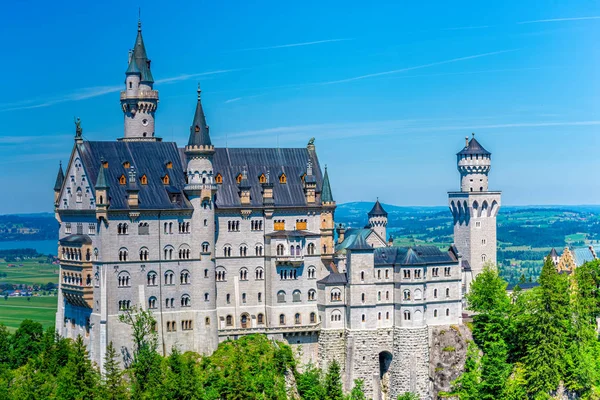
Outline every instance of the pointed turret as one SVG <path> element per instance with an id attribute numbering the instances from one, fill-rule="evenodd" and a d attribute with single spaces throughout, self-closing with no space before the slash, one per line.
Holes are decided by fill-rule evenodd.
<path id="1" fill-rule="evenodd" d="M 109 191 L 109 186 L 105 173 L 106 167 L 104 161 L 101 161 L 95 186 L 96 210 L 96 218 L 99 220 L 103 219 L 107 221 L 108 217 L 107 210 L 110 204 L 110 201 L 108 193 Z"/>
<path id="2" fill-rule="evenodd" d="M 141 76 L 141 72 L 137 65 L 135 58 L 134 59 L 133 54 L 132 52 L 129 63 L 128 68 L 126 71 L 126 75 L 134 75 L 132 74 L 139 75 Z"/>
<path id="3" fill-rule="evenodd" d="M 109 185 L 106 179 L 104 170 L 106 169 L 103 164 L 105 163 L 101 163 L 96 183 L 95 188 L 96 189 L 108 189 Z"/>
<path id="4" fill-rule="evenodd" d="M 322 203 L 334 203 L 334 198 L 333 200 L 332 192 L 328 175 L 327 166 L 325 166 L 325 170 L 324 174 L 322 187 L 321 198 Z"/>
<path id="5" fill-rule="evenodd" d="M 141 74 L 141 82 L 154 83 L 154 80 L 150 68 L 150 64 L 151 62 L 148 58 L 145 47 L 142 35 L 141 20 L 138 20 L 138 31 L 136 39 L 133 50 L 132 58 L 135 62 L 136 66 Z"/>
<path id="6" fill-rule="evenodd" d="M 386 216 L 387 218 L 388 213 L 384 210 L 381 204 L 378 199 L 377 200 L 370 212 L 368 214 L 369 217 L 378 216 Z"/>
<path id="7" fill-rule="evenodd" d="M 379 235 L 382 240 L 385 241 L 387 236 L 387 232 L 388 214 L 383 208 L 381 204 L 378 199 L 377 200 L 370 212 L 368 214 L 369 225 L 372 230 Z"/>
<path id="8" fill-rule="evenodd" d="M 194 117 L 193 122 L 190 128 L 190 134 L 188 142 L 188 147 L 212 147 L 212 145 L 209 133 L 209 126 L 207 125 L 205 116 L 202 105 L 201 98 L 201 92 L 200 85 L 198 85 L 197 94 L 197 103 Z"/>
<path id="9" fill-rule="evenodd" d="M 54 191 L 59 191 L 62 189 L 62 185 L 64 181 L 64 174 L 62 166 L 62 162 L 59 163 L 59 168 L 56 180 L 54 187 Z"/>

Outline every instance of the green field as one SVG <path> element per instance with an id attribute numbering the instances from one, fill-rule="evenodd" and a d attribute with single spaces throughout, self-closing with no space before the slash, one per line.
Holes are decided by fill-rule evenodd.
<path id="1" fill-rule="evenodd" d="M 6 325 L 11 331 L 16 329 L 24 319 L 31 319 L 42 324 L 46 328 L 54 325 L 55 321 L 55 315 L 57 308 L 57 296 L 46 296 L 42 297 L 18 297 L 0 298 L 0 323 Z"/>
<path id="2" fill-rule="evenodd" d="M 0 259 L 0 273 L 6 273 L 7 277 L 0 277 L 0 283 L 23 284 L 31 285 L 36 284 L 58 283 L 58 276 L 59 266 L 47 263 L 45 258 L 39 258 L 35 259 L 11 262 L 10 263 Z M 8 264 L 16 265 L 13 267 L 8 267 Z"/>

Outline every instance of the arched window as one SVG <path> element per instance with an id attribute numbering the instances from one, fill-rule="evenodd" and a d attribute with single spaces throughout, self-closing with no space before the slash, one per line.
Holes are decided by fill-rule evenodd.
<path id="1" fill-rule="evenodd" d="M 261 313 L 260 312 L 257 316 L 257 324 L 261 325 L 264 324 L 264 315 Z"/>
<path id="2" fill-rule="evenodd" d="M 403 293 L 403 299 L 405 300 L 409 300 L 411 299 L 411 295 L 410 290 L 404 290 Z"/>
<path id="3" fill-rule="evenodd" d="M 482 254 L 481 258 L 482 262 L 486 262 L 486 255 L 484 254 Z"/>
<path id="4" fill-rule="evenodd" d="M 282 173 L 279 177 L 279 183 L 282 184 L 286 184 L 287 182 L 287 178 L 285 174 L 286 173 Z"/>
<path id="5" fill-rule="evenodd" d="M 293 302 L 300 302 L 301 300 L 301 294 L 300 290 L 294 290 L 292 296 L 293 294 Z"/>
<path id="6" fill-rule="evenodd" d="M 315 322 L 316 324 L 316 314 L 313 312 L 311 312 L 310 315 L 310 323 L 314 324 Z"/>
<path id="7" fill-rule="evenodd" d="M 255 271 L 255 279 L 258 280 L 263 280 L 264 278 L 264 271 L 262 267 L 257 267 Z"/>
<path id="8" fill-rule="evenodd" d="M 248 314 L 247 313 L 243 313 L 245 314 L 242 314 L 240 319 L 241 325 L 242 328 L 246 328 L 250 327 L 249 320 L 250 319 Z"/>
<path id="9" fill-rule="evenodd" d="M 191 300 L 189 295 L 186 294 L 181 297 L 181 306 L 183 307 L 187 307 L 191 306 Z"/>
<path id="10" fill-rule="evenodd" d="M 316 291 L 314 289 L 310 289 L 308 292 L 308 299 L 309 301 L 313 301 L 316 300 Z"/>
<path id="11" fill-rule="evenodd" d="M 242 257 L 246 257 L 247 255 L 247 247 L 246 245 L 242 245 L 241 247 L 240 245 L 240 256 Z"/>
<path id="12" fill-rule="evenodd" d="M 450 316 L 450 310 L 448 307 L 446 310 L 446 316 Z"/>
<path id="13" fill-rule="evenodd" d="M 171 260 L 173 256 L 173 254 L 174 248 L 171 246 L 165 246 L 163 251 L 164 253 L 164 259 L 167 260 Z"/>
<path id="14" fill-rule="evenodd" d="M 258 256 L 262 256 L 263 254 L 263 249 L 262 245 L 259 245 L 255 246 L 255 255 Z"/>
<path id="15" fill-rule="evenodd" d="M 187 270 L 182 270 L 180 273 L 180 284 L 185 285 L 190 284 L 190 272 Z"/>
<path id="16" fill-rule="evenodd" d="M 279 291 L 277 294 L 277 302 L 280 303 L 285 303 L 286 301 L 285 297 L 286 295 L 285 291 Z"/>
<path id="17" fill-rule="evenodd" d="M 285 316 L 284 314 L 280 314 L 279 319 L 280 326 L 281 325 L 285 325 Z"/>
<path id="18" fill-rule="evenodd" d="M 142 247 L 139 252 L 140 261 L 147 261 L 149 257 L 149 252 L 148 248 L 144 247 Z"/>
<path id="19" fill-rule="evenodd" d="M 445 292 L 446 297 L 450 297 L 450 290 L 451 289 L 447 288 L 446 287 Z"/>
<path id="20" fill-rule="evenodd" d="M 81 203 L 82 201 L 82 190 L 79 186 L 76 191 L 76 202 Z"/>
<path id="21" fill-rule="evenodd" d="M 361 296 L 361 302 L 364 303 L 365 303 L 366 298 L 365 293 L 362 293 Z"/>
<path id="22" fill-rule="evenodd" d="M 149 233 L 149 227 L 148 223 L 144 222 L 143 222 L 138 225 L 138 234 L 141 235 L 148 235 Z"/>
<path id="23" fill-rule="evenodd" d="M 335 288 L 333 289 L 332 289 L 330 294 L 331 296 L 331 300 L 332 302 L 337 301 L 341 301 L 341 292 L 339 289 Z"/>
<path id="24" fill-rule="evenodd" d="M 437 288 L 436 290 L 435 288 L 433 292 L 433 297 L 436 298 L 437 298 L 438 292 Z"/>
<path id="25" fill-rule="evenodd" d="M 119 261 L 128 261 L 128 250 L 125 248 L 121 248 L 119 251 Z"/>
<path id="26" fill-rule="evenodd" d="M 240 280 L 244 281 L 248 279 L 248 270 L 245 268 L 243 268 L 239 270 Z"/>
<path id="27" fill-rule="evenodd" d="M 361 281 L 364 281 L 365 277 L 365 275 L 364 271 L 361 271 L 360 273 L 360 277 Z"/>
<path id="28" fill-rule="evenodd" d="M 143 185 L 147 185 L 148 182 L 147 177 L 145 174 L 140 177 L 140 183 Z"/>
<path id="29" fill-rule="evenodd" d="M 316 268 L 313 266 L 309 266 L 307 271 L 307 275 L 308 279 L 315 279 L 316 277 Z"/>
<path id="30" fill-rule="evenodd" d="M 294 317 L 294 323 L 297 325 L 301 324 L 301 317 L 300 313 L 296 313 Z"/>
<path id="31" fill-rule="evenodd" d="M 208 253 L 209 251 L 209 243 L 207 242 L 203 242 L 202 245 L 202 252 L 204 253 Z"/>
<path id="32" fill-rule="evenodd" d="M 411 318 L 410 311 L 406 310 L 405 310 L 403 314 L 404 314 L 404 320 L 410 320 Z"/>
<path id="33" fill-rule="evenodd" d="M 131 282 L 131 278 L 129 273 L 126 271 L 122 271 L 118 276 L 118 286 L 121 287 L 130 287 Z"/>
<path id="34" fill-rule="evenodd" d="M 259 183 L 264 184 L 262 183 L 267 183 L 267 179 L 264 173 L 259 176 Z"/>
<path id="35" fill-rule="evenodd" d="M 174 283 L 174 275 L 173 271 L 169 270 L 167 271 L 166 271 L 164 275 L 165 279 L 165 285 L 173 285 Z"/>
<path id="36" fill-rule="evenodd" d="M 179 259 L 190 259 L 191 255 L 191 251 L 188 245 L 186 244 L 182 245 L 181 245 L 179 249 Z"/>
<path id="37" fill-rule="evenodd" d="M 226 318 L 226 325 L 228 326 L 232 326 L 233 323 L 233 319 L 231 315 L 227 315 Z"/>
<path id="38" fill-rule="evenodd" d="M 218 267 L 216 271 L 215 272 L 217 281 L 226 281 L 226 270 L 222 267 Z"/>
<path id="39" fill-rule="evenodd" d="M 155 309 L 156 307 L 157 298 L 153 296 L 149 298 L 148 303 L 148 308 L 151 309 Z"/>
<path id="40" fill-rule="evenodd" d="M 284 255 L 285 253 L 285 248 L 283 244 L 278 244 L 276 250 L 277 248 L 277 255 L 280 256 Z"/>
<path id="41" fill-rule="evenodd" d="M 366 321 L 366 316 L 367 315 L 363 314 L 362 315 L 361 321 L 364 322 Z"/>
<path id="42" fill-rule="evenodd" d="M 211 318 L 207 317 L 205 319 L 205 325 L 208 326 L 210 325 L 210 319 Z"/>
<path id="43" fill-rule="evenodd" d="M 165 185 L 169 185 L 170 183 L 170 178 L 168 174 L 165 174 L 163 178 L 162 179 L 163 184 Z"/>
<path id="44" fill-rule="evenodd" d="M 314 255 L 315 253 L 315 247 L 314 243 L 309 243 L 307 247 L 307 254 L 310 255 Z"/>
<path id="45" fill-rule="evenodd" d="M 156 286 L 157 284 L 157 276 L 155 272 L 154 271 L 150 271 L 147 275 L 147 281 L 148 286 Z"/>
<path id="46" fill-rule="evenodd" d="M 218 173 L 215 178 L 215 183 L 220 184 L 224 183 L 223 182 L 223 178 L 221 174 L 219 173 Z"/>
<path id="47" fill-rule="evenodd" d="M 223 250 L 224 254 L 224 257 L 231 257 L 231 246 L 224 246 Z"/>
<path id="48" fill-rule="evenodd" d="M 119 179 L 119 184 L 121 185 L 125 185 L 126 183 L 126 178 L 124 174 L 122 174 Z"/>

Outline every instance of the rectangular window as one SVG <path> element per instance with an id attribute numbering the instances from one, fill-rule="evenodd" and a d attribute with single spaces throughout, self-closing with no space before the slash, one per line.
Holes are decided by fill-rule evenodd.
<path id="1" fill-rule="evenodd" d="M 72 227 L 71 229 L 71 223 L 65 223 L 65 233 L 67 234 L 71 234 L 72 230 L 71 231 Z"/>
<path id="2" fill-rule="evenodd" d="M 274 222 L 274 230 L 277 231 L 281 231 L 285 230 L 285 221 L 283 220 L 278 220 Z"/>
<path id="3" fill-rule="evenodd" d="M 77 233 L 78 235 L 82 235 L 83 233 L 83 224 L 81 223 L 77 223 L 76 228 Z"/>
<path id="4" fill-rule="evenodd" d="M 96 231 L 96 225 L 94 223 L 90 223 L 88 226 L 88 234 L 91 235 L 95 235 Z"/>
<path id="5" fill-rule="evenodd" d="M 296 220 L 296 230 L 307 230 L 307 221 L 305 220 Z"/>

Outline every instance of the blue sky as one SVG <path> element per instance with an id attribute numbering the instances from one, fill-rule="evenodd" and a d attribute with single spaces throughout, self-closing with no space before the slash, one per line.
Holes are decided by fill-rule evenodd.
<path id="1" fill-rule="evenodd" d="M 379 199 L 397 205 L 445 205 L 447 191 L 459 189 L 459 179 L 454 157 L 471 131 L 494 156 L 489 188 L 502 190 L 504 204 L 599 204 L 598 155 L 600 120 L 598 111 L 599 69 L 600 3 L 587 1 L 407 2 L 304 1 L 300 2 L 172 2 L 144 1 L 142 5 L 143 34 L 161 99 L 156 118 L 156 135 L 185 144 L 195 105 L 197 81 L 202 84 L 204 105 L 215 145 L 235 147 L 301 147 L 314 135 L 322 164 L 328 164 L 335 198 L 339 202 Z M 60 159 L 67 163 L 73 142 L 73 116 L 81 117 L 86 140 L 113 140 L 124 133 L 118 93 L 124 80 L 128 50 L 134 45 L 139 4 L 128 2 L 54 2 L 26 1 L 6 3 L 0 16 L 0 146 L 0 213 L 52 211 L 52 188 Z"/>

